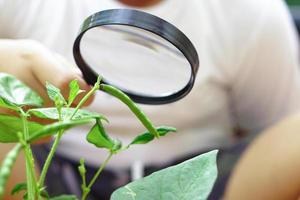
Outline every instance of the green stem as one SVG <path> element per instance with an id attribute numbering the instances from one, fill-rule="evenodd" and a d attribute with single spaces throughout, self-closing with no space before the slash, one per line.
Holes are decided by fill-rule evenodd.
<path id="1" fill-rule="evenodd" d="M 118 89 L 112 86 L 104 84 L 100 84 L 100 89 L 117 98 L 127 105 L 129 108 L 136 116 L 147 129 L 147 130 L 157 138 L 159 138 L 159 134 L 156 129 L 151 122 L 139 107 L 124 93 Z"/>
<path id="2" fill-rule="evenodd" d="M 40 189 L 41 188 L 44 186 L 45 179 L 49 168 L 53 158 L 58 146 L 60 140 L 63 134 L 64 130 L 65 129 L 61 129 L 56 137 L 51 149 L 44 164 L 39 180 L 38 184 Z M 61 110 L 61 108 L 57 108 L 58 113 L 59 117 L 59 121 L 62 121 Z"/>
<path id="3" fill-rule="evenodd" d="M 101 165 L 97 172 L 96 173 L 87 187 L 87 189 L 86 187 L 83 191 L 82 200 L 86 200 L 87 196 L 89 193 L 91 189 L 91 188 L 95 182 L 98 178 L 101 173 L 106 166 L 110 159 L 112 158 L 113 154 L 111 151 L 109 155 L 106 159 Z"/>
<path id="4" fill-rule="evenodd" d="M 40 188 L 43 187 L 47 173 L 53 158 L 56 151 L 61 138 L 64 132 L 64 129 L 61 129 L 58 134 L 52 146 L 47 158 L 43 167 L 39 181 L 39 186 Z M 73 120 L 72 119 L 85 102 L 92 96 L 95 91 L 99 89 L 100 78 L 98 80 L 94 87 L 84 96 L 76 107 L 69 120 Z M 58 109 L 59 118 L 59 122 L 63 120 L 61 114 L 61 109 Z"/>
<path id="5" fill-rule="evenodd" d="M 24 148 L 26 163 L 26 167 L 27 185 L 28 195 L 28 199 L 35 199 L 36 195 L 37 197 L 38 188 L 36 182 L 35 172 L 34 161 L 33 155 L 29 144 L 26 142 L 29 136 L 27 121 L 27 116 L 21 108 L 20 111 L 20 112 L 23 124 L 23 131 L 25 144 L 24 142 Z"/>
<path id="6" fill-rule="evenodd" d="M 58 133 L 53 144 L 45 162 L 40 176 L 38 184 L 39 188 L 42 188 L 44 185 L 45 180 L 47 173 L 52 161 L 56 151 L 61 138 L 64 132 L 64 129 L 60 129 Z M 57 107 L 57 109 L 59 117 L 59 121 L 62 121 L 61 107 Z"/>
<path id="7" fill-rule="evenodd" d="M 64 131 L 64 129 L 61 129 L 56 137 L 54 142 L 48 155 L 42 170 L 39 180 L 38 184 L 40 188 L 44 186 L 45 179 L 49 168 L 56 151 L 59 143 Z"/>

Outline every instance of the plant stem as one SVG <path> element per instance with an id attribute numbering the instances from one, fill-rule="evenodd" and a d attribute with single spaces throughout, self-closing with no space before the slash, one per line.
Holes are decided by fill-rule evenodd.
<path id="1" fill-rule="evenodd" d="M 61 138 L 64 132 L 64 129 L 61 129 L 58 134 L 52 146 L 47 158 L 43 167 L 39 181 L 39 188 L 43 187 L 44 185 L 45 179 L 49 168 L 53 158 L 56 151 Z M 71 120 L 82 106 L 95 91 L 99 89 L 99 85 L 98 80 L 96 85 L 84 96 L 76 107 L 69 120 Z M 58 108 L 59 120 L 59 121 L 63 121 L 61 114 L 61 108 Z"/>
<path id="2" fill-rule="evenodd" d="M 56 137 L 54 142 L 48 155 L 42 170 L 39 180 L 38 184 L 40 188 L 44 186 L 44 183 L 46 176 L 47 173 L 53 158 L 56 151 L 59 143 L 64 131 L 64 129 L 61 129 Z"/>
<path id="3" fill-rule="evenodd" d="M 45 162 L 40 176 L 38 184 L 39 188 L 42 188 L 44 185 L 45 179 L 49 168 L 51 164 L 51 163 L 56 151 L 61 138 L 64 132 L 64 129 L 60 129 L 58 133 L 53 144 Z M 59 121 L 63 121 L 61 111 L 61 107 L 57 107 L 57 109 L 59 117 Z"/>
<path id="4" fill-rule="evenodd" d="M 54 142 L 48 155 L 43 167 L 39 180 L 38 184 L 40 188 L 44 186 L 45 179 L 49 168 L 55 153 L 58 146 L 60 140 L 63 134 L 64 130 L 65 129 L 61 129 L 58 133 L 57 137 L 56 137 Z M 57 108 L 58 113 L 59 117 L 59 121 L 62 121 L 61 110 L 61 108 Z"/>
<path id="5" fill-rule="evenodd" d="M 100 167 L 92 179 L 88 186 L 85 190 L 83 190 L 82 200 L 86 200 L 86 198 L 89 193 L 91 189 L 91 188 L 103 170 L 106 166 L 110 159 L 112 158 L 113 154 L 111 151 L 109 155 L 106 159 L 101 165 Z"/>
<path id="6" fill-rule="evenodd" d="M 28 195 L 28 199 L 35 199 L 35 198 L 37 195 L 38 190 L 36 182 L 35 172 L 34 169 L 35 169 L 34 164 L 34 160 L 32 152 L 29 144 L 26 142 L 29 136 L 27 121 L 27 116 L 21 108 L 20 107 L 20 112 L 23 124 L 24 143 L 24 148 L 26 163 L 26 167 L 27 185 Z"/>

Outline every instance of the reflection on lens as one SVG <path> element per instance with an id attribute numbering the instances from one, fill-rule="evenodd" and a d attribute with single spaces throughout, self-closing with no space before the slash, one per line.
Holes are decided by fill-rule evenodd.
<path id="1" fill-rule="evenodd" d="M 107 25 L 90 29 L 84 35 L 81 41 L 80 48 L 83 57 L 86 62 L 95 72 L 103 77 L 105 81 L 122 89 L 128 91 L 138 94 L 156 97 L 169 95 L 182 89 L 189 81 L 191 74 L 191 70 L 190 65 L 182 53 L 177 48 L 167 41 L 160 37 L 150 32 L 135 27 L 120 25 Z"/>

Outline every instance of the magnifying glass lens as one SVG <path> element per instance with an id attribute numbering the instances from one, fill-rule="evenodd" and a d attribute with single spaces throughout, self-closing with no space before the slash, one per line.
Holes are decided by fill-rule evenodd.
<path id="1" fill-rule="evenodd" d="M 191 90 L 194 84 L 199 65 L 199 61 L 197 51 L 189 39 L 178 29 L 173 25 L 166 21 L 158 17 L 141 11 L 129 9 L 112 9 L 98 12 L 90 16 L 83 22 L 78 35 L 74 42 L 73 49 L 73 54 L 77 65 L 81 70 L 86 81 L 92 85 L 97 81 L 97 77 L 101 75 L 103 83 L 109 84 L 119 88 L 129 96 L 134 102 L 153 105 L 164 104 L 174 102 L 186 96 Z"/>
<path id="2" fill-rule="evenodd" d="M 80 49 L 83 58 L 90 68 L 97 74 L 103 77 L 104 81 L 121 89 L 126 92 L 133 93 L 144 96 L 157 97 L 167 96 L 183 89 L 188 83 L 192 75 L 190 64 L 181 51 L 177 49 L 174 45 L 163 38 L 149 31 L 131 26 L 113 24 L 115 25 L 105 25 L 92 28 L 84 34 L 81 40 Z"/>

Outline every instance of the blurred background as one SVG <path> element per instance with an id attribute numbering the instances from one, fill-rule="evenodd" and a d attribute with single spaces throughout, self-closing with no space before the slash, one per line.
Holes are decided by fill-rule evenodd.
<path id="1" fill-rule="evenodd" d="M 300 36 L 300 0 L 286 0 L 287 4 L 288 4 L 293 17 L 296 25 L 297 27 L 298 33 Z"/>

